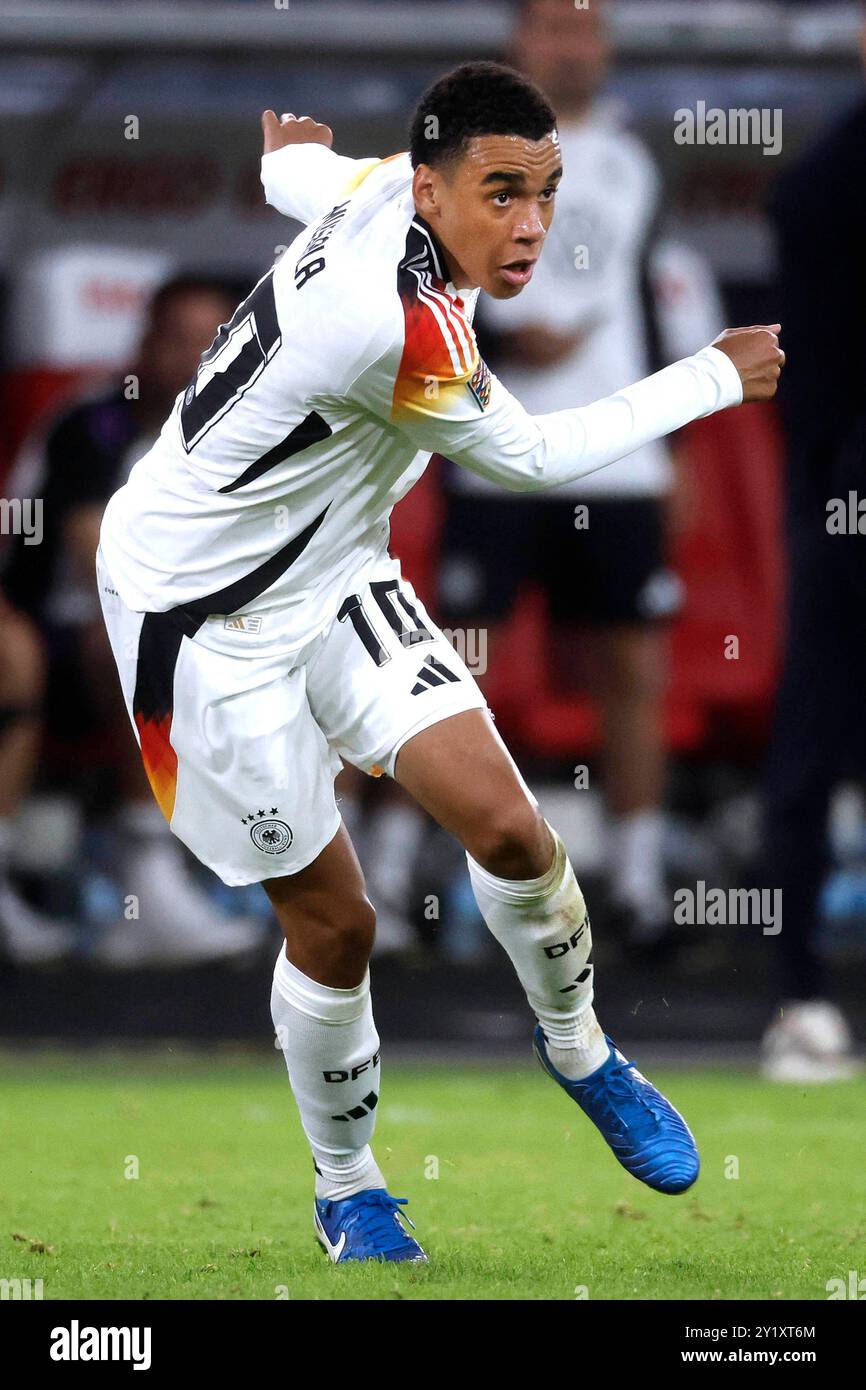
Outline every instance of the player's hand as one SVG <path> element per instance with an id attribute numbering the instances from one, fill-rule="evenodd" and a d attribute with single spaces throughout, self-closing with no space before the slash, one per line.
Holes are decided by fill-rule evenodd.
<path id="1" fill-rule="evenodd" d="M 268 109 L 262 113 L 261 122 L 264 139 L 264 155 L 288 145 L 316 143 L 331 147 L 333 142 L 333 132 L 329 127 L 308 116 L 298 118 L 290 113 L 285 113 L 278 118 L 273 110 Z"/>
<path id="2" fill-rule="evenodd" d="M 785 355 L 779 346 L 778 333 L 782 330 L 779 323 L 770 325 L 760 325 L 726 330 L 710 344 L 726 353 L 732 360 L 737 368 L 743 385 L 743 403 L 771 399 L 776 393 L 781 370 L 785 362 Z"/>

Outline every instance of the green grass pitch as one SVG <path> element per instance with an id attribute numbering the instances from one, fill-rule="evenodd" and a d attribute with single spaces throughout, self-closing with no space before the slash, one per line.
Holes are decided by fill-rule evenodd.
<path id="1" fill-rule="evenodd" d="M 406 1196 L 429 1266 L 330 1265 L 312 1233 L 312 1166 L 280 1057 L 245 1059 L 217 1051 L 206 1058 L 175 1051 L 158 1058 L 46 1056 L 0 1058 L 0 1111 L 3 1115 L 0 1278 L 42 1278 L 44 1299 L 676 1299 L 827 1299 L 827 1280 L 866 1270 L 866 1166 L 863 1162 L 866 1082 L 819 1087 L 773 1087 L 746 1073 L 647 1070 L 685 1115 L 698 1139 L 704 1167 L 696 1188 L 676 1198 L 654 1193 L 623 1172 L 583 1113 L 535 1067 L 386 1065 L 374 1150 L 394 1195 Z"/>

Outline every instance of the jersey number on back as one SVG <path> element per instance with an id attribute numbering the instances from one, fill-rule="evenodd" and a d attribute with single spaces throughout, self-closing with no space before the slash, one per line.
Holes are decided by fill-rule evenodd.
<path id="1" fill-rule="evenodd" d="M 188 453 L 201 439 L 237 402 L 255 381 L 281 344 L 281 339 L 274 297 L 272 270 L 264 276 L 251 293 L 238 307 L 228 323 L 220 327 L 212 344 L 202 356 L 195 379 L 186 390 L 180 411 L 180 428 L 185 449 Z"/>

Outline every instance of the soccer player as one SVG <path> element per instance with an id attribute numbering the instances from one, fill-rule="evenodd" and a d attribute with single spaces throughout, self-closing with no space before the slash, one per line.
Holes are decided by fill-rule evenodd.
<path id="1" fill-rule="evenodd" d="M 380 1089 L 380 1041 L 373 1021 L 368 964 L 375 923 L 363 876 L 335 802 L 332 784 L 344 758 L 372 776 L 391 776 L 464 847 L 480 911 L 512 961 L 538 1021 L 533 1044 L 542 1067 L 590 1117 L 627 1170 L 661 1192 L 680 1192 L 694 1182 L 700 1162 L 685 1121 L 604 1035 L 594 1015 L 590 918 L 564 847 L 499 737 L 482 693 L 388 552 L 390 510 L 422 474 L 434 450 L 512 490 L 543 490 L 613 462 L 644 443 L 718 409 L 774 395 L 783 358 L 774 325 L 729 331 L 695 355 L 587 407 L 532 417 L 487 369 L 476 348 L 471 321 L 480 288 L 497 298 L 514 297 L 529 281 L 549 227 L 562 171 L 554 111 L 538 88 L 509 68 L 484 62 L 461 65 L 426 91 L 414 116 L 409 152 L 353 161 L 332 153 L 330 129 L 310 119 L 266 113 L 262 176 L 268 203 L 308 224 L 219 332 L 152 449 L 107 506 L 97 558 L 99 592 L 128 707 L 155 796 L 176 834 L 228 884 L 263 883 L 286 937 L 273 973 L 272 1016 L 315 1165 L 315 1231 L 332 1260 L 425 1260 L 425 1253 L 399 1219 L 405 1199 L 391 1196 L 370 1147 Z"/>

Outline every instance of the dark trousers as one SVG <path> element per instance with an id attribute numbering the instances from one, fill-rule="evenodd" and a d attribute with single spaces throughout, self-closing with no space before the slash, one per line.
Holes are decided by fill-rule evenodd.
<path id="1" fill-rule="evenodd" d="M 864 777 L 866 759 L 866 534 L 828 535 L 826 503 L 833 496 L 847 499 L 849 487 L 866 498 L 866 451 L 858 437 L 827 472 L 826 487 L 812 505 L 792 507 L 788 518 L 789 572 L 786 651 L 766 768 L 764 842 L 766 885 L 782 890 L 782 931 L 775 939 L 782 996 L 803 999 L 827 996 L 825 967 L 815 945 L 819 893 L 829 865 L 827 823 L 830 795 L 841 780 Z"/>

